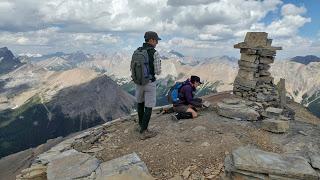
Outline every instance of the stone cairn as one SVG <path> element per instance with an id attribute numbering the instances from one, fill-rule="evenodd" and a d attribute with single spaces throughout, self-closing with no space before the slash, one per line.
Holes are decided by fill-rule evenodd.
<path id="1" fill-rule="evenodd" d="M 278 93 L 274 84 L 274 79 L 269 71 L 271 62 L 273 64 L 276 53 L 276 50 L 281 50 L 281 47 L 275 47 L 271 46 L 272 40 L 267 38 L 268 34 L 264 32 L 248 32 L 245 37 L 245 41 L 234 45 L 234 48 L 240 49 L 241 57 L 238 62 L 239 68 L 238 74 L 234 82 L 234 86 L 233 90 L 234 94 L 248 100 L 262 103 L 266 107 L 272 106 L 273 107 L 277 107 L 280 105 L 280 101 Z"/>

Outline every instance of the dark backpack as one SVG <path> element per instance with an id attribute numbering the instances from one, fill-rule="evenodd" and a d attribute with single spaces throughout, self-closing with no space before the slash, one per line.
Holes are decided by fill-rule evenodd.
<path id="1" fill-rule="evenodd" d="M 147 51 L 152 48 L 147 48 L 145 49 L 141 47 L 134 51 L 134 52 L 132 56 L 131 65 L 130 67 L 132 80 L 133 80 L 135 84 L 142 85 L 146 85 L 152 77 L 151 78 L 149 63 L 149 56 Z"/>
<path id="2" fill-rule="evenodd" d="M 179 96 L 181 88 L 185 85 L 185 82 L 176 82 L 170 89 L 167 94 L 167 97 L 169 104 L 174 104 L 178 103 L 179 99 Z"/>

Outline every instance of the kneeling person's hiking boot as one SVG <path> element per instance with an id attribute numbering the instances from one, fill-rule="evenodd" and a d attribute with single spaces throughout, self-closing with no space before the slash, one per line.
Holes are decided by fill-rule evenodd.
<path id="1" fill-rule="evenodd" d="M 140 134 L 140 139 L 143 140 L 154 137 L 158 134 L 157 133 L 153 131 L 146 130 L 144 131 Z"/>
<path id="2" fill-rule="evenodd" d="M 178 120 L 183 119 L 192 119 L 193 117 L 191 112 L 180 112 L 175 115 L 176 116 Z"/>
<path id="3" fill-rule="evenodd" d="M 173 113 L 175 114 L 170 114 L 171 120 L 174 121 L 179 121 L 178 116 L 177 118 L 178 113 Z"/>

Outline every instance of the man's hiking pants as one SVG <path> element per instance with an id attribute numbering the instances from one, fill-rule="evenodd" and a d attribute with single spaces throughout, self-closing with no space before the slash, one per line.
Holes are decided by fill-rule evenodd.
<path id="1" fill-rule="evenodd" d="M 156 103 L 156 83 L 155 81 L 153 82 L 150 81 L 148 84 L 142 86 L 140 85 L 136 85 L 136 90 L 135 95 L 137 103 L 141 103 L 143 102 L 145 103 L 145 107 L 149 107 L 150 108 L 155 107 Z"/>
<path id="2" fill-rule="evenodd" d="M 144 86 L 136 85 L 136 95 L 135 93 L 137 104 L 137 108 L 139 120 L 139 124 L 141 128 L 140 133 L 141 133 L 147 129 L 150 119 L 152 112 L 152 108 L 155 107 L 156 103 L 156 82 L 150 82 Z"/>

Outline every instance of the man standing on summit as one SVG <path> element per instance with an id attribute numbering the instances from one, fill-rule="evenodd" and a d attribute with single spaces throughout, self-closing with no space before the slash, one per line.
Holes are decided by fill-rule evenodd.
<path id="1" fill-rule="evenodd" d="M 160 57 L 158 53 L 155 48 L 161 38 L 159 38 L 157 33 L 152 31 L 147 31 L 144 36 L 145 42 L 142 47 L 140 47 L 136 50 L 134 52 L 132 56 L 131 64 L 130 68 L 131 72 L 131 76 L 136 85 L 136 90 L 135 94 L 137 103 L 137 108 L 139 120 L 139 125 L 140 139 L 142 140 L 156 136 L 156 132 L 148 131 L 148 126 L 152 112 L 152 108 L 156 106 L 156 79 L 155 75 L 160 75 L 161 71 L 161 62 Z"/>

